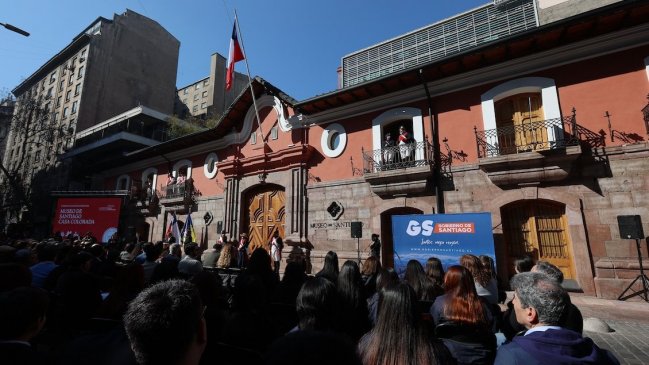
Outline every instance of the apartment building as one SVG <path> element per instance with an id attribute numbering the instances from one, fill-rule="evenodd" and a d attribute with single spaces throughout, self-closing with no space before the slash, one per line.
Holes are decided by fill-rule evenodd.
<path id="1" fill-rule="evenodd" d="M 22 183 L 30 195 L 39 191 L 39 199 L 46 197 L 51 190 L 79 189 L 83 187 L 85 177 L 76 175 L 72 159 L 62 160 L 58 157 L 74 145 L 77 134 L 122 113 L 139 106 L 145 106 L 165 114 L 172 114 L 175 92 L 175 83 L 180 42 L 157 22 L 130 10 L 110 18 L 99 17 L 72 39 L 70 43 L 12 90 L 16 98 L 15 120 L 28 126 L 29 132 L 13 132 L 8 135 L 4 164 L 21 177 Z M 47 219 L 49 205 L 42 213 L 34 216 L 37 221 Z M 7 219 L 14 222 L 20 219 L 20 211 L 13 211 Z"/>
<path id="2" fill-rule="evenodd" d="M 215 115 L 221 115 L 225 109 L 231 105 L 235 98 L 241 92 L 248 82 L 248 76 L 235 71 L 233 87 L 227 91 L 225 89 L 226 66 L 227 60 L 221 54 L 213 53 L 210 59 L 210 69 L 209 76 L 178 89 L 174 113 L 179 117 L 184 118 L 188 116 L 206 118 Z"/>

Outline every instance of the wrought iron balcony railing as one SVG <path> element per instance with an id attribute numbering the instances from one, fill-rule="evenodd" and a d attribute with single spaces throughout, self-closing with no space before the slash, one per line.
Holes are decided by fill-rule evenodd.
<path id="1" fill-rule="evenodd" d="M 181 198 L 186 199 L 190 199 L 199 194 L 199 192 L 194 188 L 193 179 L 187 179 L 186 181 L 179 183 L 170 184 L 166 186 L 163 193 L 158 193 L 160 194 L 159 198 L 162 200 L 178 199 Z"/>
<path id="2" fill-rule="evenodd" d="M 576 122 L 576 116 L 573 109 L 573 114 L 566 117 L 513 125 L 484 131 L 479 131 L 474 127 L 476 139 L 478 158 L 490 157 L 534 151 L 563 148 L 580 144 L 580 140 L 585 141 L 594 147 L 603 143 L 600 135 L 580 126 Z"/>
<path id="3" fill-rule="evenodd" d="M 404 168 L 433 165 L 433 149 L 432 144 L 426 141 L 416 142 L 383 148 L 371 151 L 366 151 L 362 149 L 364 164 L 363 173 L 365 174 Z"/>

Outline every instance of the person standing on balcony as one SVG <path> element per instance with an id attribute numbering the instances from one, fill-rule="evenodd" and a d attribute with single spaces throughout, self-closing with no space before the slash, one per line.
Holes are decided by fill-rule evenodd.
<path id="1" fill-rule="evenodd" d="M 393 163 L 394 161 L 395 152 L 394 145 L 395 147 L 395 142 L 391 137 L 391 132 L 390 134 L 389 132 L 385 134 L 385 139 L 383 145 L 383 153 L 382 151 L 384 165 L 389 165 Z"/>
<path id="2" fill-rule="evenodd" d="M 400 133 L 398 138 L 399 142 L 400 150 L 400 156 L 402 161 L 409 160 L 412 154 L 413 146 L 411 146 L 412 140 L 409 135 L 404 126 L 400 126 L 399 133 Z"/>

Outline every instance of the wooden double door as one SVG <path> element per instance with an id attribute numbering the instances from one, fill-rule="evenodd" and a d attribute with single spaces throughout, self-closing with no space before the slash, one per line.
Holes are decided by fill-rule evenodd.
<path id="1" fill-rule="evenodd" d="M 247 194 L 246 205 L 246 223 L 248 227 L 249 244 L 249 251 L 252 253 L 258 246 L 268 250 L 272 238 L 275 232 L 279 232 L 280 237 L 285 238 L 285 191 L 280 187 L 271 185 L 257 188 Z"/>
<path id="2" fill-rule="evenodd" d="M 542 200 L 533 200 L 513 203 L 502 208 L 501 213 L 504 237 L 508 254 L 507 261 L 510 275 L 516 274 L 513 268 L 515 260 L 529 254 L 535 261 L 540 260 L 550 262 L 562 270 L 565 279 L 575 279 L 572 249 L 567 233 L 567 222 L 564 205 Z"/>
<path id="3" fill-rule="evenodd" d="M 501 154 L 509 154 L 534 150 L 541 150 L 549 148 L 547 128 L 541 123 L 544 121 L 541 93 L 525 93 L 519 94 L 506 98 L 495 103 L 496 121 L 497 128 L 499 129 L 498 139 L 499 147 Z"/>

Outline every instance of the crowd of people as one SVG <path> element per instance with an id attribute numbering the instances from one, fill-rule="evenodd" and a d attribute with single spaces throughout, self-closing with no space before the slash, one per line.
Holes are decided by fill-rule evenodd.
<path id="1" fill-rule="evenodd" d="M 298 259 L 287 262 L 280 280 L 281 240 L 276 234 L 267 246 L 239 255 L 248 238 L 231 243 L 223 235 L 213 247 L 203 252 L 196 243 L 126 243 L 116 239 L 104 244 L 88 240 L 53 239 L 40 242 L 21 240 L 0 244 L 0 363 L 9 364 L 387 364 L 619 364 L 613 355 L 582 336 L 582 317 L 561 285 L 563 277 L 559 269 L 545 261 L 520 260 L 510 284 L 515 296 L 507 303 L 496 278 L 493 258 L 466 254 L 445 270 L 440 259 L 432 257 L 423 265 L 414 259 L 409 262 L 402 278 L 391 268 L 381 266 L 378 255 L 371 255 L 362 262 L 347 260 L 340 265 L 336 252 L 327 252 L 322 269 L 313 276 L 306 273 L 306 264 Z"/>

